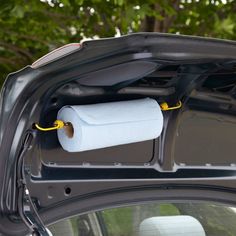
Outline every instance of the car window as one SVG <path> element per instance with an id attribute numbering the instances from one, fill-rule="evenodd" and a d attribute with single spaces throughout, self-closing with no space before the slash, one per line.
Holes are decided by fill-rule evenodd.
<path id="1" fill-rule="evenodd" d="M 53 224 L 48 227 L 53 235 L 84 236 L 175 236 L 173 235 L 184 236 L 188 235 L 195 236 L 236 236 L 236 208 L 228 206 L 206 202 L 185 202 L 177 203 L 153 203 L 109 209 L 84 215 L 72 217 Z"/>

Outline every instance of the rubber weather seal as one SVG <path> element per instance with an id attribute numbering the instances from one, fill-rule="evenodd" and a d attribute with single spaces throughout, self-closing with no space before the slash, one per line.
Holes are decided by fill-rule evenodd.
<path id="1" fill-rule="evenodd" d="M 21 218 L 30 231 L 32 236 L 51 236 L 52 234 L 46 228 L 43 222 L 38 213 L 37 208 L 31 197 L 29 190 L 27 187 L 26 183 L 25 174 L 26 172 L 24 162 L 24 158 L 31 145 L 32 141 L 34 137 L 32 133 L 29 130 L 25 135 L 21 150 L 19 155 L 17 167 L 17 177 L 18 191 L 19 189 L 18 196 L 18 211 Z"/>

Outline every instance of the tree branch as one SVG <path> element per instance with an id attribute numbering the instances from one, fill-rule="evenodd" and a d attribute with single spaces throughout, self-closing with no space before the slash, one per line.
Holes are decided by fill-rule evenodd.
<path id="1" fill-rule="evenodd" d="M 2 57 L 0 57 L 0 64 L 9 64 L 15 68 L 18 68 L 19 66 L 18 62 L 14 59 L 9 59 Z"/>
<path id="2" fill-rule="evenodd" d="M 4 47 L 8 49 L 19 56 L 22 57 L 23 54 L 30 62 L 33 60 L 33 55 L 27 50 L 14 45 L 9 43 L 4 42 L 0 42 L 0 46 Z"/>

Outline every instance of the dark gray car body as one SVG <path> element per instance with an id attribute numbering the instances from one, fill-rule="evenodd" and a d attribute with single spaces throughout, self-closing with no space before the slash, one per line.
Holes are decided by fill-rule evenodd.
<path id="1" fill-rule="evenodd" d="M 1 93 L 0 128 L 0 232 L 4 235 L 22 235 L 29 231 L 21 219 L 26 217 L 24 208 L 29 203 L 21 186 L 27 186 L 33 203 L 45 225 L 69 216 L 114 206 L 157 200 L 206 200 L 232 204 L 236 203 L 235 185 L 236 181 L 235 137 L 236 129 L 236 43 L 231 41 L 151 33 L 138 33 L 117 38 L 89 41 L 77 46 L 73 45 L 73 50 L 65 51 L 59 56 L 51 55 L 36 63 L 8 76 Z M 57 112 L 64 105 L 86 104 L 137 99 L 137 98 L 152 97 L 160 103 L 165 101 L 172 106 L 181 100 L 183 104 L 181 109 L 164 112 L 164 127 L 161 137 L 155 140 L 74 154 L 63 151 L 58 142 L 56 132 L 42 133 L 34 129 L 33 125 L 36 121 L 45 126 L 50 126 L 56 118 Z M 29 210 L 33 218 L 38 218 L 36 213 Z"/>

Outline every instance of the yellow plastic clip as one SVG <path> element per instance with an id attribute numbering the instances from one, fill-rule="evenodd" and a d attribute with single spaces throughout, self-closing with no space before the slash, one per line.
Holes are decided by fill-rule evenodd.
<path id="1" fill-rule="evenodd" d="M 53 130 L 62 129 L 65 125 L 65 123 L 64 122 L 60 120 L 56 120 L 54 123 L 54 126 L 52 127 L 44 128 L 42 127 L 37 124 L 35 124 L 35 126 L 38 130 L 43 131 L 49 131 Z"/>
<path id="2" fill-rule="evenodd" d="M 160 103 L 161 110 L 165 111 L 178 109 L 181 108 L 182 104 L 182 102 L 180 101 L 175 105 L 177 106 L 169 107 L 167 103 L 165 102 L 161 104 Z"/>

